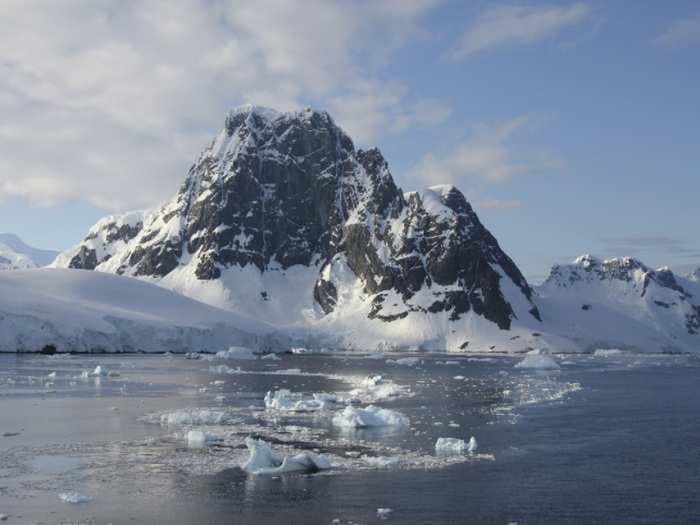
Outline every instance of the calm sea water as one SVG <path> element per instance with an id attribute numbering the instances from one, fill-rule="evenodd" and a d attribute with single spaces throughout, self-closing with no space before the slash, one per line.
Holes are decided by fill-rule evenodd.
<path id="1" fill-rule="evenodd" d="M 7 523 L 316 523 L 484 523 L 488 524 L 645 523 L 699 523 L 700 519 L 700 359 L 690 356 L 660 356 L 559 357 L 560 371 L 516 370 L 517 358 L 429 355 L 412 367 L 347 355 L 284 356 L 281 361 L 191 361 L 179 356 L 0 356 L 0 514 L 9 515 Z M 375 400 L 377 405 L 404 413 L 411 421 L 410 428 L 344 433 L 333 427 L 327 414 L 270 414 L 263 409 L 265 392 L 285 387 L 296 392 L 343 392 L 367 374 L 382 374 L 386 380 L 407 388 L 401 397 Z M 238 468 L 248 455 L 242 440 L 249 434 L 294 451 L 313 449 L 337 459 L 333 470 L 312 475 L 252 476 Z M 160 415 L 195 407 L 226 414 L 225 420 L 199 428 L 225 436 L 225 440 L 204 448 L 188 448 L 183 437 L 192 426 L 159 424 Z M 479 441 L 478 456 L 443 460 L 435 455 L 434 444 L 437 437 L 473 437 Z M 357 457 L 395 457 L 391 466 L 379 469 Z M 81 378 L 82 370 L 92 371 L 98 364 L 113 372 L 112 376 Z M 90 499 L 80 504 L 64 503 L 58 495 L 75 492 Z M 220 374 L 210 366 L 240 367 L 246 373 Z M 393 509 L 384 521 L 378 516 L 377 508 Z M 294 368 L 307 375 L 275 372 Z"/>

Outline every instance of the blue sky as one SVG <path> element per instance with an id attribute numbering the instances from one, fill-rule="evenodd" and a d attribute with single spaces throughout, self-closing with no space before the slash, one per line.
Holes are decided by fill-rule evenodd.
<path id="1" fill-rule="evenodd" d="M 220 127 L 227 107 L 249 102 L 287 109 L 308 105 L 329 110 L 360 146 L 379 145 L 404 190 L 450 181 L 464 191 L 488 226 L 530 279 L 541 279 L 552 265 L 589 252 L 602 256 L 633 255 L 653 266 L 668 265 L 685 269 L 700 265 L 699 211 L 700 181 L 700 5 L 696 2 L 460 2 L 421 0 L 356 3 L 309 2 L 305 13 L 282 2 L 227 2 L 223 0 L 186 0 L 176 9 L 150 4 L 73 1 L 69 10 L 10 0 L 0 6 L 0 138 L 0 230 L 12 231 L 39 247 L 64 248 L 79 241 L 99 216 L 154 205 L 175 192 L 197 154 Z"/>

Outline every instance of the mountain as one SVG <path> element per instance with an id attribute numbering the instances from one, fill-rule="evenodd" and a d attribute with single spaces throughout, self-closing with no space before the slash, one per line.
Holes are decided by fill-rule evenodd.
<path id="1" fill-rule="evenodd" d="M 549 277 L 537 290 L 537 299 L 547 319 L 547 329 L 570 338 L 582 349 L 613 347 L 652 351 L 697 351 L 700 347 L 700 284 L 678 276 L 666 268 L 653 270 L 638 260 L 629 257 L 603 260 L 586 255 L 575 260 L 573 264 L 554 266 Z"/>
<path id="2" fill-rule="evenodd" d="M 25 255 L 18 253 L 5 244 L 0 241 L 0 271 L 5 270 L 14 270 L 35 268 L 36 264 L 31 259 Z"/>
<path id="3" fill-rule="evenodd" d="M 693 272 L 688 276 L 688 279 L 694 282 L 696 282 L 700 283 L 700 267 Z"/>
<path id="4" fill-rule="evenodd" d="M 23 269 L 46 266 L 50 264 L 60 252 L 49 250 L 37 249 L 26 244 L 16 235 L 9 233 L 0 233 L 0 269 Z M 13 264 L 7 261 L 18 261 Z"/>
<path id="5" fill-rule="evenodd" d="M 541 319 L 530 285 L 483 224 L 463 195 L 454 186 L 435 186 L 419 192 L 403 193 L 397 186 L 379 149 L 359 150 L 327 113 L 309 110 L 287 113 L 246 105 L 227 114 L 222 130 L 194 163 L 176 197 L 154 210 L 109 217 L 94 225 L 83 242 L 57 257 L 55 267 L 95 270 L 140 278 L 218 307 L 262 319 L 304 337 L 343 346 L 404 348 L 415 346 L 438 349 L 493 349 L 496 340 L 503 350 L 536 342 Z"/>
<path id="6" fill-rule="evenodd" d="M 268 325 L 226 312 L 192 300 L 154 285 L 137 280 L 98 272 L 74 271 L 55 269 L 37 269 L 0 273 L 0 352 L 23 352 L 38 351 L 51 346 L 60 351 L 179 351 L 220 350 L 235 344 L 260 349 L 284 347 L 286 341 L 269 335 L 272 330 Z"/>

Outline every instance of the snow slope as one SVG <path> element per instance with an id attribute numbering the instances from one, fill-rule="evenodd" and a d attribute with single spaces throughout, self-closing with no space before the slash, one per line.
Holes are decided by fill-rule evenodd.
<path id="1" fill-rule="evenodd" d="M 554 267 L 548 279 L 536 289 L 537 301 L 541 308 L 546 331 L 571 339 L 573 349 L 592 350 L 599 348 L 617 348 L 651 352 L 700 351 L 700 286 L 696 283 L 676 275 L 666 268 L 654 270 L 635 259 L 627 257 L 603 260 L 587 255 L 575 260 L 573 264 Z"/>
<path id="2" fill-rule="evenodd" d="M 0 233 L 0 245 L 20 256 L 23 256 L 32 262 L 33 266 L 40 267 L 49 265 L 59 253 L 55 251 L 40 249 L 32 247 L 23 242 L 18 236 L 10 233 Z M 0 257 L 2 254 L 2 248 L 0 248 Z"/>
<path id="3" fill-rule="evenodd" d="M 15 270 L 36 268 L 36 264 L 27 256 L 16 252 L 6 244 L 0 242 L 0 270 Z"/>
<path id="4" fill-rule="evenodd" d="M 222 350 L 232 345 L 246 346 L 260 350 L 277 350 L 284 344 L 284 339 L 272 336 L 268 325 L 203 304 L 159 287 L 135 279 L 98 272 L 58 269 L 36 269 L 0 273 L 0 352 L 39 351 L 47 345 L 53 345 L 60 351 L 169 351 L 173 352 Z"/>

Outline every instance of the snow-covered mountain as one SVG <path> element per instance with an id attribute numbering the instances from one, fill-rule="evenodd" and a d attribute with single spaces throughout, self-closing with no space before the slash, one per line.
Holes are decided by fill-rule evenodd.
<path id="1" fill-rule="evenodd" d="M 55 259 L 59 252 L 50 250 L 37 249 L 26 244 L 16 235 L 9 233 L 0 233 L 0 269 L 24 269 L 47 266 Z"/>
<path id="2" fill-rule="evenodd" d="M 700 283 L 700 267 L 695 270 L 695 271 L 690 274 L 689 273 L 688 279 L 694 282 Z"/>
<path id="3" fill-rule="evenodd" d="M 700 351 L 700 284 L 678 276 L 666 268 L 653 270 L 634 258 L 617 258 L 603 261 L 587 255 L 578 258 L 573 264 L 554 266 L 549 277 L 537 290 L 538 300 L 546 320 L 547 329 L 571 339 L 583 350 L 609 346 L 650 351 Z"/>
<path id="4" fill-rule="evenodd" d="M 5 270 L 32 269 L 36 267 L 36 264 L 27 256 L 16 252 L 4 243 L 0 242 L 0 271 Z"/>
<path id="5" fill-rule="evenodd" d="M 393 347 L 419 346 L 443 349 L 486 349 L 505 342 L 499 349 L 526 345 L 540 326 L 540 315 L 527 281 L 484 226 L 462 194 L 454 186 L 440 186 L 405 194 L 397 187 L 379 150 L 359 150 L 327 113 L 309 110 L 287 113 L 247 105 L 230 112 L 220 133 L 195 162 L 178 194 L 156 210 L 106 218 L 93 227 L 83 242 L 58 257 L 53 266 L 96 270 L 140 278 L 227 310 L 246 314 L 311 338 L 333 336 L 338 344 L 369 348 L 383 343 Z"/>
<path id="6" fill-rule="evenodd" d="M 285 339 L 270 335 L 272 328 L 264 323 L 252 320 L 200 303 L 154 285 L 134 279 L 98 272 L 74 271 L 59 269 L 37 269 L 0 273 L 0 352 L 36 352 L 53 345 L 58 351 L 180 351 L 221 350 L 233 345 L 243 345 L 260 350 L 285 347 Z"/>

